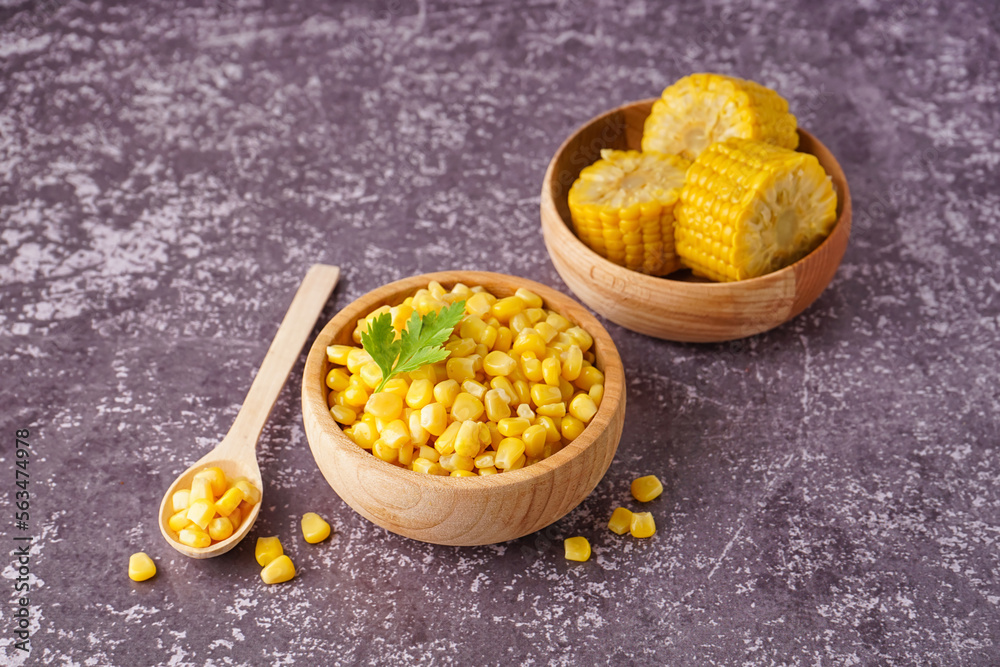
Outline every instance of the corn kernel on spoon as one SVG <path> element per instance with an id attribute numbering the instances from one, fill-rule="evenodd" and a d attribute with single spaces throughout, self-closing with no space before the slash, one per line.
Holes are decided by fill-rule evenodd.
<path id="1" fill-rule="evenodd" d="M 259 513 L 263 497 L 262 479 L 255 452 L 257 441 L 284 384 L 320 314 L 339 278 L 339 267 L 318 264 L 312 266 L 298 289 L 253 381 L 242 406 L 231 428 L 220 444 L 177 477 L 164 496 L 160 506 L 159 519 L 161 533 L 169 544 L 184 555 L 199 559 L 214 557 L 230 551 L 250 531 Z M 173 498 L 175 491 L 191 488 L 195 474 L 206 468 L 219 467 L 228 479 L 243 477 L 260 491 L 261 499 L 255 503 L 230 537 L 203 548 L 195 548 L 182 543 L 168 522 L 174 513 Z"/>

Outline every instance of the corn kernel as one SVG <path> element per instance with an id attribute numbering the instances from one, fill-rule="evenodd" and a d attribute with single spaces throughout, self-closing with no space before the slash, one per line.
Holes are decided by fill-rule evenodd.
<path id="1" fill-rule="evenodd" d="M 632 521 L 633 513 L 625 507 L 618 507 L 613 512 L 609 520 L 608 525 L 609 530 L 619 535 L 622 535 L 630 530 Z"/>
<path id="2" fill-rule="evenodd" d="M 421 420 L 422 410 L 413 410 L 407 419 L 410 438 L 410 443 L 417 447 L 425 444 L 429 440 L 430 434 L 421 424 Z"/>
<path id="3" fill-rule="evenodd" d="M 497 333 L 496 340 L 492 346 L 493 351 L 497 351 L 506 352 L 510 351 L 513 339 L 513 333 L 509 327 L 502 326 L 497 327 Z"/>
<path id="4" fill-rule="evenodd" d="M 470 339 L 478 343 L 489 326 L 479 317 L 471 314 L 464 317 L 459 326 L 459 334 L 462 339 Z"/>
<path id="5" fill-rule="evenodd" d="M 470 457 L 474 457 L 478 455 L 480 449 L 479 428 L 480 424 L 472 419 L 463 421 L 456 435 L 454 445 L 455 453 L 461 456 Z"/>
<path id="6" fill-rule="evenodd" d="M 373 361 L 372 361 L 365 364 L 360 370 L 361 379 L 370 391 L 378 387 L 382 380 L 382 372 L 378 365 Z"/>
<path id="7" fill-rule="evenodd" d="M 474 463 L 477 468 L 493 467 L 495 463 L 495 452 L 488 451 L 481 454 L 474 459 Z"/>
<path id="8" fill-rule="evenodd" d="M 211 503 L 215 498 L 211 481 L 205 477 L 200 477 L 196 474 L 193 480 L 189 497 L 189 505 L 198 500 L 206 500 Z"/>
<path id="9" fill-rule="evenodd" d="M 598 407 L 599 407 L 602 401 L 604 393 L 604 384 L 596 384 L 592 385 L 588 393 L 591 398 Z"/>
<path id="10" fill-rule="evenodd" d="M 568 440 L 573 440 L 580 436 L 586 427 L 586 424 L 577 418 L 571 415 L 567 415 L 562 418 L 560 428 L 562 436 Z"/>
<path id="11" fill-rule="evenodd" d="M 472 457 L 459 454 L 457 452 L 449 455 L 441 456 L 439 463 L 444 469 L 450 472 L 457 470 L 465 470 L 470 471 L 474 469 L 474 460 Z"/>
<path id="12" fill-rule="evenodd" d="M 537 414 L 539 415 L 551 417 L 562 417 L 567 413 L 565 403 L 559 402 L 537 407 Z"/>
<path id="13" fill-rule="evenodd" d="M 512 469 L 517 460 L 522 456 L 525 450 L 525 444 L 521 439 L 514 437 L 508 437 L 503 439 L 497 449 L 495 460 L 495 465 L 506 470 Z"/>
<path id="14" fill-rule="evenodd" d="M 476 346 L 476 341 L 471 338 L 466 338 L 462 337 L 445 345 L 445 349 L 449 351 L 451 358 L 467 357 L 475 352 Z"/>
<path id="15" fill-rule="evenodd" d="M 205 530 L 216 513 L 215 507 L 213 502 L 204 498 L 193 501 L 187 510 L 187 519 L 200 528 L 200 529 Z"/>
<path id="16" fill-rule="evenodd" d="M 397 461 L 400 465 L 407 466 L 411 464 L 413 459 L 414 447 L 413 443 L 409 442 L 402 445 L 397 451 Z"/>
<path id="17" fill-rule="evenodd" d="M 509 328 L 516 333 L 525 329 L 531 327 L 531 320 L 526 312 L 519 312 L 511 317 L 509 323 Z"/>
<path id="18" fill-rule="evenodd" d="M 512 437 L 521 435 L 530 425 L 530 422 L 526 419 L 518 417 L 506 418 L 501 420 L 496 424 L 499 431 L 503 436 Z"/>
<path id="19" fill-rule="evenodd" d="M 597 407 L 592 398 L 587 394 L 579 394 L 571 400 L 569 407 L 569 413 L 574 417 L 585 423 L 589 423 L 597 412 Z"/>
<path id="20" fill-rule="evenodd" d="M 215 504 L 215 510 L 221 516 L 226 517 L 246 499 L 243 491 L 239 487 L 233 486 L 225 492 L 219 500 Z"/>
<path id="21" fill-rule="evenodd" d="M 581 327 L 575 326 L 570 328 L 565 332 L 580 348 L 582 352 L 587 351 L 593 344 L 593 339 L 591 335 Z"/>
<path id="22" fill-rule="evenodd" d="M 584 391 L 589 391 L 592 386 L 596 384 L 604 384 L 604 375 L 598 368 L 591 366 L 585 366 L 574 383 L 576 386 Z"/>
<path id="23" fill-rule="evenodd" d="M 538 407 L 563 401 L 562 395 L 558 387 L 554 387 L 546 384 L 540 384 L 536 383 L 531 385 L 530 392 L 532 402 Z"/>
<path id="24" fill-rule="evenodd" d="M 212 540 L 221 541 L 226 539 L 233 535 L 234 529 L 233 525 L 227 517 L 220 516 L 213 519 L 208 526 L 208 533 Z"/>
<path id="25" fill-rule="evenodd" d="M 461 426 L 461 422 L 452 422 L 437 439 L 434 444 L 436 450 L 443 455 L 449 454 L 454 451 L 454 443 Z"/>
<path id="26" fill-rule="evenodd" d="M 350 435 L 351 439 L 362 448 L 370 450 L 378 438 L 378 434 L 373 425 L 363 421 L 357 423 L 352 427 Z"/>
<path id="27" fill-rule="evenodd" d="M 533 328 L 537 331 L 547 345 L 554 339 L 556 338 L 559 332 L 553 327 L 546 322 L 541 321 L 533 324 Z"/>
<path id="28" fill-rule="evenodd" d="M 368 400 L 368 392 L 360 386 L 352 385 L 342 392 L 343 399 L 346 405 L 352 407 L 360 407 L 365 405 Z"/>
<path id="29" fill-rule="evenodd" d="M 529 404 L 523 403 L 517 407 L 516 413 L 518 417 L 527 419 L 530 421 L 534 421 L 536 417 L 536 412 L 532 410 Z"/>
<path id="30" fill-rule="evenodd" d="M 333 345 L 327 347 L 327 356 L 329 362 L 342 366 L 346 366 L 350 351 L 357 348 L 346 345 Z"/>
<path id="31" fill-rule="evenodd" d="M 333 368 L 328 374 L 326 378 L 326 383 L 327 387 L 334 391 L 340 392 L 347 388 L 349 384 L 349 375 L 341 368 Z"/>
<path id="32" fill-rule="evenodd" d="M 565 538 L 564 543 L 565 558 L 572 561 L 585 562 L 590 558 L 591 552 L 591 548 L 588 540 L 584 537 L 580 536 Z"/>
<path id="33" fill-rule="evenodd" d="M 562 376 L 565 380 L 572 382 L 578 378 L 583 367 L 583 355 L 579 346 L 574 344 L 567 350 L 561 354 L 562 366 L 561 368 Z"/>
<path id="34" fill-rule="evenodd" d="M 507 471 L 511 471 L 516 470 L 521 468 L 525 465 L 527 460 L 526 456 L 523 454 L 515 460 L 513 464 L 511 464 Z"/>
<path id="35" fill-rule="evenodd" d="M 279 539 L 276 535 L 271 537 L 258 537 L 255 546 L 255 559 L 262 568 L 283 554 L 283 549 Z"/>
<path id="36" fill-rule="evenodd" d="M 569 402 L 576 392 L 574 385 L 568 381 L 560 377 L 559 380 L 559 385 L 561 397 L 564 402 Z"/>
<path id="37" fill-rule="evenodd" d="M 179 512 L 186 509 L 189 505 L 190 501 L 190 489 L 182 489 L 175 492 L 172 496 L 172 508 L 174 512 Z"/>
<path id="38" fill-rule="evenodd" d="M 521 355 L 528 351 L 533 352 L 539 358 L 543 358 L 546 354 L 546 345 L 544 339 L 539 335 L 535 329 L 529 327 L 521 330 L 517 335 L 513 343 L 512 348 L 515 353 Z"/>
<path id="39" fill-rule="evenodd" d="M 187 546 L 194 548 L 204 548 L 211 545 L 211 536 L 198 526 L 192 525 L 181 530 L 178 534 L 178 541 Z"/>
<path id="40" fill-rule="evenodd" d="M 515 404 L 517 401 L 517 393 L 514 386 L 508 378 L 501 376 L 491 378 L 490 383 L 491 388 L 498 391 L 503 401 L 509 404 Z"/>
<path id="41" fill-rule="evenodd" d="M 405 402 L 407 406 L 413 409 L 419 409 L 431 403 L 434 399 L 433 391 L 435 386 L 431 381 L 425 378 L 414 379 L 410 385 L 405 398 Z"/>
<path id="42" fill-rule="evenodd" d="M 463 391 L 481 401 L 484 399 L 487 389 L 485 385 L 475 380 L 465 380 L 461 386 Z"/>
<path id="43" fill-rule="evenodd" d="M 393 420 L 397 418 L 402 414 L 403 404 L 402 398 L 396 394 L 383 391 L 371 395 L 367 401 L 365 407 L 365 412 L 374 416 L 374 417 L 386 420 Z"/>
<path id="44" fill-rule="evenodd" d="M 260 502 L 261 494 L 257 487 L 247 480 L 243 478 L 238 478 L 233 481 L 233 486 L 237 487 L 243 492 L 245 499 L 248 504 L 253 505 Z"/>
<path id="45" fill-rule="evenodd" d="M 383 392 L 395 394 L 404 400 L 408 392 L 409 386 L 405 379 L 396 377 L 389 380 L 383 387 Z"/>
<path id="46" fill-rule="evenodd" d="M 345 406 L 335 405 L 330 408 L 330 413 L 334 420 L 335 421 L 346 426 L 353 424 L 357 418 L 357 413 L 353 410 Z"/>
<path id="47" fill-rule="evenodd" d="M 457 421 L 476 420 L 483 414 L 485 408 L 481 400 L 470 394 L 462 392 L 456 398 L 451 409 L 451 418 Z"/>
<path id="48" fill-rule="evenodd" d="M 432 435 L 438 437 L 445 431 L 448 425 L 448 416 L 446 407 L 443 403 L 438 402 L 423 406 L 420 412 L 420 425 Z"/>
<path id="49" fill-rule="evenodd" d="M 535 357 L 535 353 L 529 351 L 524 353 L 521 358 L 521 370 L 525 377 L 528 381 L 537 383 L 544 381 L 544 375 L 543 362 Z"/>
<path id="50" fill-rule="evenodd" d="M 236 508 L 229 514 L 228 518 L 231 523 L 233 527 L 234 531 L 238 529 L 242 522 L 244 516 L 241 507 L 242 509 L 242 505 Z"/>
<path id="51" fill-rule="evenodd" d="M 525 455 L 530 458 L 540 458 L 543 453 L 546 440 L 546 434 L 545 427 L 539 424 L 535 424 L 527 428 L 520 436 L 525 445 Z"/>
<path id="52" fill-rule="evenodd" d="M 471 357 L 458 358 L 450 357 L 446 363 L 446 369 L 447 377 L 458 384 L 469 379 L 475 379 L 476 375 L 475 362 Z"/>
<path id="53" fill-rule="evenodd" d="M 435 400 L 446 408 L 450 408 L 454 401 L 461 391 L 460 383 L 456 380 L 451 378 L 436 384 L 433 391 Z"/>
<path id="54" fill-rule="evenodd" d="M 373 444 L 372 452 L 376 457 L 388 463 L 396 463 L 398 459 L 398 450 L 387 445 L 381 438 Z"/>
<path id="55" fill-rule="evenodd" d="M 485 396 L 485 408 L 487 416 L 490 421 L 497 422 L 511 415 L 511 410 L 508 402 L 505 400 L 501 391 L 497 389 L 490 389 Z"/>
<path id="56" fill-rule="evenodd" d="M 369 354 L 361 348 L 354 348 L 352 347 L 347 356 L 347 361 L 346 366 L 352 374 L 359 373 L 364 365 L 372 361 L 373 360 Z"/>
<path id="57" fill-rule="evenodd" d="M 413 470 L 428 474 L 445 476 L 449 474 L 439 463 L 422 458 L 418 458 L 412 463 Z"/>
<path id="58" fill-rule="evenodd" d="M 276 584 L 286 582 L 294 578 L 296 573 L 294 565 L 290 558 L 286 555 L 280 555 L 268 563 L 263 569 L 261 573 L 261 577 L 265 584 Z"/>
<path id="59" fill-rule="evenodd" d="M 331 530 L 329 523 L 324 520 L 321 516 L 312 512 L 304 514 L 301 520 L 301 527 L 305 541 L 311 544 L 319 543 L 329 537 Z"/>
<path id="60" fill-rule="evenodd" d="M 524 309 L 526 303 L 516 296 L 512 296 L 499 299 L 492 305 L 490 313 L 501 322 L 509 321 L 509 319 Z"/>
<path id="61" fill-rule="evenodd" d="M 511 374 L 517 366 L 517 362 L 505 352 L 497 351 L 492 351 L 486 357 L 483 362 L 483 368 L 486 373 L 491 376 L 507 376 Z"/>
<path id="62" fill-rule="evenodd" d="M 419 449 L 417 458 L 422 458 L 435 463 L 439 461 L 440 454 L 437 450 L 430 446 L 422 445 Z"/>
<path id="63" fill-rule="evenodd" d="M 499 472 L 495 467 L 491 466 L 490 467 L 486 467 L 478 469 L 478 473 L 480 476 L 495 475 Z"/>
<path id="64" fill-rule="evenodd" d="M 137 552 L 130 556 L 128 568 L 128 575 L 131 580 L 138 582 L 148 580 L 156 574 L 156 567 L 154 562 L 148 555 L 143 552 Z"/>
<path id="65" fill-rule="evenodd" d="M 179 532 L 191 524 L 187 517 L 187 510 L 186 508 L 173 514 L 168 521 L 168 527 L 175 532 Z"/>
<path id="66" fill-rule="evenodd" d="M 635 479 L 631 484 L 631 492 L 634 498 L 640 502 L 648 502 L 660 496 L 663 490 L 662 482 L 654 475 L 648 475 Z"/>
<path id="67" fill-rule="evenodd" d="M 481 292 L 472 295 L 466 301 L 465 308 L 466 312 L 480 318 L 480 319 L 490 313 L 492 306 L 495 302 L 496 298 L 485 292 Z"/>
<path id="68" fill-rule="evenodd" d="M 455 477 L 467 477 L 476 476 L 475 472 L 468 471 L 460 469 L 455 470 L 451 471 L 450 476 Z"/>
<path id="69" fill-rule="evenodd" d="M 546 431 L 546 444 L 557 443 L 561 441 L 561 434 L 558 423 L 555 418 L 544 416 L 538 416 L 538 423 L 544 427 Z M 561 417 L 557 419 L 561 421 Z"/>
<path id="70" fill-rule="evenodd" d="M 630 528 L 630 532 L 633 537 L 640 538 L 647 538 L 653 536 L 656 531 L 654 518 L 651 513 L 647 512 L 632 513 Z"/>

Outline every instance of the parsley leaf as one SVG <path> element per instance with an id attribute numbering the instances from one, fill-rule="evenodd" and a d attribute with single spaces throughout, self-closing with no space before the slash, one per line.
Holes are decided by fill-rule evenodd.
<path id="1" fill-rule="evenodd" d="M 382 372 L 382 380 L 375 392 L 380 392 L 392 377 L 400 373 L 415 371 L 424 365 L 441 361 L 447 358 L 450 352 L 443 347 L 455 327 L 463 317 L 465 301 L 460 301 L 445 307 L 438 312 L 431 311 L 422 316 L 413 312 L 399 339 L 395 341 L 395 331 L 392 326 L 390 314 L 384 313 L 373 320 L 368 329 L 361 335 L 363 347 Z"/>

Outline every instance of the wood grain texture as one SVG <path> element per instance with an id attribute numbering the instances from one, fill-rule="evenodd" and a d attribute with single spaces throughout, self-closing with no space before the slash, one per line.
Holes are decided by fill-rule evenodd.
<path id="1" fill-rule="evenodd" d="M 637 332 L 673 341 L 714 342 L 738 339 L 775 328 L 799 314 L 816 299 L 832 279 L 847 247 L 851 225 L 851 198 L 845 175 L 833 155 L 814 136 L 799 128 L 800 150 L 815 155 L 832 179 L 838 198 L 838 220 L 829 237 L 814 251 L 795 264 L 762 277 L 729 283 L 714 283 L 696 280 L 682 271 L 667 278 L 655 277 L 628 270 L 603 258 L 580 241 L 573 232 L 566 193 L 583 168 L 598 159 L 601 148 L 639 149 L 643 126 L 655 99 L 630 103 L 596 117 L 577 130 L 560 146 L 549 165 L 543 181 L 540 212 L 542 231 L 552 261 L 563 280 L 583 302 L 612 321 Z"/>
<path id="2" fill-rule="evenodd" d="M 622 432 L 625 409 L 625 381 L 620 357 L 610 335 L 584 307 L 565 295 L 533 281 L 488 272 L 448 271 L 416 276 L 391 283 L 366 294 L 339 312 L 323 329 L 310 349 L 303 377 L 302 396 L 305 431 L 317 465 L 338 495 L 362 516 L 392 532 L 426 542 L 451 545 L 477 545 L 503 542 L 534 532 L 554 522 L 576 507 L 596 486 L 612 461 Z M 325 348 L 332 344 L 349 344 L 357 320 L 381 305 L 396 305 L 433 279 L 450 288 L 457 282 L 484 286 L 497 296 L 509 296 L 519 287 L 525 287 L 543 297 L 545 304 L 586 329 L 593 336 L 597 367 L 605 373 L 605 394 L 599 410 L 583 433 L 555 455 L 518 470 L 485 477 L 452 478 L 412 472 L 381 461 L 346 437 L 329 413 L 324 379 L 329 369 Z"/>
<path id="3" fill-rule="evenodd" d="M 256 520 L 263 501 L 264 489 L 255 449 L 262 430 L 279 395 L 317 319 L 339 279 L 339 267 L 318 264 L 311 267 L 296 293 L 255 377 L 233 425 L 218 446 L 177 477 L 162 499 L 159 511 L 160 532 L 171 547 L 189 557 L 201 559 L 217 556 L 229 551 L 247 535 Z M 201 549 L 193 548 L 179 542 L 167 523 L 173 513 L 171 499 L 177 490 L 191 487 L 193 477 L 199 470 L 218 465 L 228 478 L 245 477 L 260 490 L 262 499 L 229 538 Z"/>

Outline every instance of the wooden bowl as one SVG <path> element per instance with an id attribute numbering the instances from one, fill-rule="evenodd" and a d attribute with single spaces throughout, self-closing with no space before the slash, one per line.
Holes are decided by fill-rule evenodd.
<path id="1" fill-rule="evenodd" d="M 322 330 L 310 349 L 304 370 L 302 397 L 305 431 L 317 465 L 338 495 L 359 514 L 392 532 L 426 542 L 450 545 L 479 545 L 508 541 L 544 528 L 572 510 L 593 490 L 611 463 L 622 433 L 625 410 L 624 371 L 616 348 L 605 328 L 583 307 L 570 298 L 546 286 L 520 278 L 488 272 L 448 271 L 421 275 L 397 281 L 367 293 L 339 312 Z M 449 288 L 458 282 L 483 286 L 499 297 L 512 295 L 518 287 L 524 287 L 543 297 L 545 304 L 585 329 L 594 337 L 595 365 L 605 373 L 605 393 L 597 414 L 579 437 L 552 456 L 518 470 L 485 477 L 439 477 L 407 470 L 380 460 L 348 439 L 328 412 L 325 380 L 329 367 L 325 347 L 334 344 L 354 344 L 351 337 L 358 319 L 383 305 L 395 305 L 433 279 Z"/>
<path id="2" fill-rule="evenodd" d="M 831 152 L 809 133 L 799 128 L 799 151 L 814 154 L 831 178 L 838 197 L 838 220 L 832 232 L 818 248 L 795 264 L 761 277 L 734 282 L 714 283 L 694 279 L 689 272 L 678 272 L 666 278 L 650 276 L 616 265 L 590 249 L 574 234 L 566 196 L 582 169 L 597 160 L 602 148 L 639 150 L 645 120 L 655 99 L 626 104 L 590 120 L 570 136 L 556 152 L 545 173 L 541 195 L 541 223 L 546 246 L 557 271 L 574 293 L 594 310 L 625 328 L 663 339 L 692 342 L 717 342 L 737 339 L 763 332 L 787 322 L 808 307 L 829 284 L 845 252 L 851 229 L 851 199 L 845 175 Z"/>

